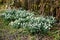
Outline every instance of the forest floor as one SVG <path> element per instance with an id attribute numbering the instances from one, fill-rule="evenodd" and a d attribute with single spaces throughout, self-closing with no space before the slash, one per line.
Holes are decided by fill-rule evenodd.
<path id="1" fill-rule="evenodd" d="M 8 26 L 4 24 L 8 24 L 3 22 L 5 21 L 0 17 L 0 40 L 60 40 L 60 25 L 59 23 L 59 27 L 57 23 L 56 26 L 49 31 L 47 35 L 37 35 L 39 34 L 33 35 L 22 33 L 23 30 L 21 29 L 15 29 L 9 26 Z"/>

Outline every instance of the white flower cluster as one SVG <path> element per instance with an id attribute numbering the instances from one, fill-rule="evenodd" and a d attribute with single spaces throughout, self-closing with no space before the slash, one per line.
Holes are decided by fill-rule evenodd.
<path id="1" fill-rule="evenodd" d="M 7 10 L 4 14 L 4 18 L 6 19 L 13 20 L 14 19 L 15 20 L 20 18 L 24 18 L 28 16 L 32 17 L 34 14 L 33 13 L 35 12 L 31 12 L 31 13 L 25 10 L 14 10 L 10 9 L 12 10 Z"/>
<path id="2" fill-rule="evenodd" d="M 32 18 L 28 17 L 29 18 L 25 17 L 27 18 L 19 18 L 19 19 L 14 21 L 13 23 L 14 24 L 10 26 L 12 26 L 16 28 L 16 27 L 19 28 L 27 28 L 31 31 L 29 32 L 36 32 L 40 30 L 41 31 L 46 31 L 50 30 L 51 26 L 52 28 L 52 23 L 53 25 L 55 21 L 54 18 L 50 18 L 52 19 L 45 17 L 47 18 L 41 17 L 43 18 L 39 17 L 30 17 Z"/>
<path id="3" fill-rule="evenodd" d="M 47 17 L 49 16 L 45 17 L 41 16 L 37 17 L 33 17 L 36 15 L 32 14 L 35 12 L 29 12 L 25 10 L 13 10 L 6 12 L 4 16 L 5 16 L 5 19 L 9 19 L 10 20 L 14 19 L 15 21 L 10 22 L 9 24 L 15 28 L 26 28 L 31 32 L 36 32 L 40 31 L 45 32 L 49 30 L 55 22 L 55 18 L 51 16 Z"/>

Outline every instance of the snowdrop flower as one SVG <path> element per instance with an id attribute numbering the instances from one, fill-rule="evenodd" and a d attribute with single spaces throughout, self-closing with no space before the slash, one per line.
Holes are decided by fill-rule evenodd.
<path id="1" fill-rule="evenodd" d="M 51 29 L 49 26 L 49 31 Z"/>
<path id="2" fill-rule="evenodd" d="M 18 25 L 20 24 L 19 22 Z"/>
<path id="3" fill-rule="evenodd" d="M 51 26 L 49 23 L 48 26 Z"/>
<path id="4" fill-rule="evenodd" d="M 50 20 L 49 19 L 45 20 L 49 22 Z"/>
<path id="5" fill-rule="evenodd" d="M 8 25 L 13 25 L 15 23 L 13 22 L 12 22 Z"/>
<path id="6" fill-rule="evenodd" d="M 45 29 L 49 28 L 47 27 L 49 26 L 45 26 Z"/>

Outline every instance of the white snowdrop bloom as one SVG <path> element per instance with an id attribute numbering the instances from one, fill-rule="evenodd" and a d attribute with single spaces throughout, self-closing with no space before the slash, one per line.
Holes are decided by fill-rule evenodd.
<path id="1" fill-rule="evenodd" d="M 44 28 L 47 29 L 49 27 L 47 26 Z"/>
<path id="2" fill-rule="evenodd" d="M 28 16 L 27 19 L 29 18 Z"/>
<path id="3" fill-rule="evenodd" d="M 0 14 L 0 16 L 3 15 L 2 16 L 6 14 L 4 12 L 3 14 Z"/>
<path id="4" fill-rule="evenodd" d="M 50 21 L 49 24 L 51 23 Z"/>
<path id="5" fill-rule="evenodd" d="M 34 25 L 30 24 L 31 27 L 34 27 L 32 26 Z"/>
<path id="6" fill-rule="evenodd" d="M 49 30 L 51 29 L 50 27 Z"/>
<path id="7" fill-rule="evenodd" d="M 18 19 L 21 20 L 21 18 Z"/>
<path id="8" fill-rule="evenodd" d="M 48 26 L 51 26 L 49 23 Z"/>
<path id="9" fill-rule="evenodd" d="M 20 24 L 19 22 L 18 25 Z"/>
<path id="10" fill-rule="evenodd" d="M 35 19 L 40 19 L 38 17 Z"/>
<path id="11" fill-rule="evenodd" d="M 41 24 L 42 23 L 38 24 L 41 25 Z"/>
<path id="12" fill-rule="evenodd" d="M 29 18 L 32 18 L 30 15 Z"/>
<path id="13" fill-rule="evenodd" d="M 48 24 L 44 23 L 45 26 Z"/>
<path id="14" fill-rule="evenodd" d="M 42 24 L 44 24 L 43 21 Z"/>
<path id="15" fill-rule="evenodd" d="M 41 19 L 44 20 L 45 20 L 45 18 Z"/>
<path id="16" fill-rule="evenodd" d="M 18 21 L 19 20 L 15 20 L 14 23 L 17 23 Z"/>
<path id="17" fill-rule="evenodd" d="M 17 17 L 19 16 L 17 15 L 16 15 Z"/>
<path id="18" fill-rule="evenodd" d="M 49 22 L 50 20 L 49 19 L 45 20 Z"/>
<path id="19" fill-rule="evenodd" d="M 14 23 L 15 22 L 11 22 L 10 25 L 13 25 Z"/>

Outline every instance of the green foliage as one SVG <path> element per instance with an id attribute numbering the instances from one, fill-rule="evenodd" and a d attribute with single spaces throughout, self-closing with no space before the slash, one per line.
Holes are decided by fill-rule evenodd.
<path id="1" fill-rule="evenodd" d="M 20 18 L 24 18 L 28 16 L 33 16 L 34 15 L 32 11 L 31 15 L 30 12 L 25 11 L 27 10 L 18 10 L 12 9 L 14 10 L 10 9 L 12 10 L 7 10 L 6 12 L 2 14 L 6 20 L 15 20 Z"/>
<path id="2" fill-rule="evenodd" d="M 27 31 L 34 34 L 37 33 L 47 33 L 48 29 L 49 31 L 50 29 L 55 22 L 56 21 L 54 17 L 51 16 L 47 17 L 49 16 L 45 17 L 42 16 L 36 17 L 35 16 L 33 13 L 35 12 L 29 12 L 25 10 L 10 10 L 6 12 L 5 11 L 4 15 L 3 15 L 6 20 L 10 20 L 9 26 L 10 25 L 15 28 L 21 28 L 29 30 Z M 14 20 L 14 21 L 13 22 L 13 20 Z"/>
<path id="3" fill-rule="evenodd" d="M 54 40 L 60 40 L 60 36 L 59 33 L 60 35 L 60 30 L 53 30 L 49 32 L 48 35 L 53 37 Z"/>

